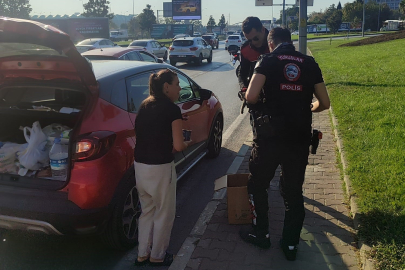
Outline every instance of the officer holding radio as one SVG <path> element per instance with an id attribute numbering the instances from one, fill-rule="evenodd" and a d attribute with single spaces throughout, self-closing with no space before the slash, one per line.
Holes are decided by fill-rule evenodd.
<path id="1" fill-rule="evenodd" d="M 243 240 L 263 248 L 270 248 L 268 212 L 268 194 L 267 190 L 278 166 L 281 165 L 283 169 L 283 176 L 280 180 L 280 191 L 285 203 L 285 217 L 282 237 L 280 244 L 287 260 L 295 260 L 301 231 L 305 215 L 302 187 L 304 181 L 311 139 L 312 112 L 320 112 L 329 108 L 330 104 L 329 98 L 320 68 L 313 58 L 296 51 L 291 39 L 291 34 L 289 30 L 277 27 L 271 30 L 267 38 L 269 48 L 271 53 L 262 55 L 257 64 L 245 96 L 248 104 L 256 104 L 259 99 L 266 99 L 263 103 L 264 109 L 254 121 L 254 143 L 249 162 L 250 173 L 248 186 L 249 200 L 252 207 L 253 225 L 250 230 L 240 230 L 240 235 Z M 318 101 L 312 102 L 314 94 Z"/>

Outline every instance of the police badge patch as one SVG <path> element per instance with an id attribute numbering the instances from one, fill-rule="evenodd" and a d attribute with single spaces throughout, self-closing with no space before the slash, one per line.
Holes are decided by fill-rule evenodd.
<path id="1" fill-rule="evenodd" d="M 284 70 L 284 75 L 287 80 L 292 81 L 297 81 L 300 77 L 301 71 L 299 67 L 295 64 L 291 63 L 289 63 L 285 65 Z"/>

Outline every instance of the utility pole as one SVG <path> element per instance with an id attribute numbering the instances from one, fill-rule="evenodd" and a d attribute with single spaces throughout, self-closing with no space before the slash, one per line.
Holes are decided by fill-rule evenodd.
<path id="1" fill-rule="evenodd" d="M 306 55 L 307 53 L 307 0 L 300 0 L 299 11 L 299 52 Z"/>
<path id="2" fill-rule="evenodd" d="M 134 16 L 134 0 L 133 1 L 133 18 Z"/>
<path id="3" fill-rule="evenodd" d="M 282 26 L 286 27 L 286 23 L 285 25 L 286 20 L 285 7 L 285 0 L 283 0 L 283 5 L 282 20 Z"/>
<path id="4" fill-rule="evenodd" d="M 367 0 L 363 0 L 363 14 L 362 29 L 362 37 L 364 37 L 364 33 L 365 21 L 365 1 Z"/>

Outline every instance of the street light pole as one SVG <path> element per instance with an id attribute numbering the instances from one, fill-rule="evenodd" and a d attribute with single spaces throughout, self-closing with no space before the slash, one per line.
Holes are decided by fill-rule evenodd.
<path id="1" fill-rule="evenodd" d="M 299 52 L 300 52 L 305 55 L 307 54 L 307 0 L 300 0 L 299 13 Z"/>
<path id="2" fill-rule="evenodd" d="M 285 14 L 286 16 L 285 11 L 285 0 L 283 0 L 283 4 L 282 19 L 282 26 L 286 27 L 284 26 L 286 26 L 285 21 L 286 21 Z"/>
<path id="3" fill-rule="evenodd" d="M 362 37 L 364 37 L 364 33 L 365 21 L 365 1 L 367 0 L 363 0 L 363 14 L 362 29 Z"/>
<path id="4" fill-rule="evenodd" d="M 133 18 L 134 16 L 134 0 L 133 1 Z"/>

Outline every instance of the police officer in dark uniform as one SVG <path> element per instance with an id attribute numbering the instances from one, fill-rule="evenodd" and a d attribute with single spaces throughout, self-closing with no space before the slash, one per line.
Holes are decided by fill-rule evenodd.
<path id="1" fill-rule="evenodd" d="M 240 235 L 243 240 L 263 248 L 270 248 L 268 212 L 268 194 L 267 190 L 278 166 L 282 166 L 283 176 L 280 180 L 280 191 L 285 203 L 285 217 L 281 243 L 282 250 L 288 260 L 295 260 L 301 231 L 305 215 L 302 187 L 304 181 L 306 167 L 308 162 L 309 148 L 311 136 L 312 112 L 319 112 L 329 108 L 330 102 L 320 68 L 313 58 L 297 52 L 292 42 L 289 30 L 282 28 L 273 28 L 268 35 L 268 43 L 271 53 L 262 56 L 255 67 L 253 76 L 246 93 L 246 99 L 249 104 L 256 104 L 261 97 L 261 92 L 264 92 L 264 109 L 261 116 L 253 122 L 256 130 L 253 148 L 249 162 L 250 173 L 248 186 L 249 200 L 252 206 L 253 222 L 252 228 L 248 230 L 241 230 Z M 318 101 L 312 102 L 314 94 Z"/>
<path id="2" fill-rule="evenodd" d="M 237 72 L 238 79 L 241 91 L 246 91 L 250 80 L 253 74 L 254 68 L 260 55 L 265 54 L 270 52 L 267 43 L 267 36 L 269 32 L 262 24 L 259 18 L 255 17 L 247 17 L 242 24 L 242 29 L 243 33 L 247 39 L 241 47 L 241 54 L 240 65 Z"/>

